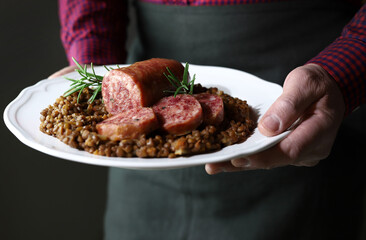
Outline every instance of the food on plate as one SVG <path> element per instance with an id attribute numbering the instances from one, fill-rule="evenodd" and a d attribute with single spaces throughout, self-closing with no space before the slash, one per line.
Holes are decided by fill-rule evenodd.
<path id="1" fill-rule="evenodd" d="M 145 107 L 139 108 L 133 108 L 127 111 L 122 112 L 108 118 L 95 126 L 99 134 L 107 137 L 112 140 L 135 139 L 139 137 L 144 134 L 148 134 L 155 130 L 159 127 L 159 123 L 157 118 L 155 114 L 151 108 Z"/>
<path id="2" fill-rule="evenodd" d="M 93 73 L 87 73 L 85 68 L 79 65 L 79 70 L 84 77 L 80 80 L 71 79 L 73 88 L 64 95 L 56 99 L 55 103 L 42 111 L 40 129 L 43 132 L 59 139 L 70 146 L 93 154 L 116 157 L 167 157 L 171 158 L 217 151 L 227 146 L 245 141 L 252 133 L 256 124 L 251 118 L 250 109 L 246 101 L 231 96 L 213 87 L 207 88 L 198 84 L 194 84 L 195 77 L 190 81 L 187 63 L 186 67 L 174 60 L 158 59 L 152 59 L 134 64 L 129 67 L 114 69 L 106 68 L 109 72 L 103 77 L 96 75 L 93 69 Z M 95 81 L 94 88 L 90 88 L 84 81 Z M 105 80 L 107 82 L 106 87 L 102 88 Z"/>
<path id="3" fill-rule="evenodd" d="M 180 94 L 176 96 L 171 96 L 163 98 L 159 101 L 152 107 L 154 111 L 158 118 L 162 128 L 165 132 L 176 135 L 183 135 L 188 133 L 194 130 L 202 123 L 203 117 L 202 108 L 198 100 L 194 97 L 190 95 L 184 94 Z"/>
<path id="4" fill-rule="evenodd" d="M 102 94 L 106 109 L 109 113 L 114 114 L 137 107 L 149 107 L 163 97 L 168 95 L 166 91 L 173 90 L 173 86 L 163 74 L 167 71 L 167 67 L 176 76 L 180 76 L 180 80 L 183 76 L 184 68 L 180 62 L 174 60 L 157 58 L 155 58 L 144 61 L 137 62 L 129 66 L 111 70 L 104 76 L 102 84 Z"/>
<path id="5" fill-rule="evenodd" d="M 199 102 L 203 110 L 203 123 L 206 125 L 210 125 L 219 126 L 222 122 L 224 119 L 224 106 L 223 101 L 220 96 L 219 96 L 215 94 L 203 93 L 199 93 L 201 94 L 195 94 L 194 96 Z"/>

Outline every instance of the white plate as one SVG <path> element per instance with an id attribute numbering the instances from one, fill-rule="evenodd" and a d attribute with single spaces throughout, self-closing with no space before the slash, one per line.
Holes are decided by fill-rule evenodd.
<path id="1" fill-rule="evenodd" d="M 216 152 L 187 157 L 180 157 L 171 159 L 167 158 L 123 158 L 98 156 L 72 148 L 53 137 L 46 135 L 39 130 L 40 120 L 40 112 L 49 105 L 51 106 L 60 95 L 69 88 L 70 82 L 61 77 L 60 78 L 43 80 L 32 86 L 24 89 L 6 108 L 4 112 L 4 121 L 11 132 L 22 142 L 30 147 L 47 154 L 60 158 L 88 164 L 115 167 L 138 169 L 161 169 L 185 167 L 223 161 L 242 156 L 248 155 L 262 151 L 276 144 L 288 134 L 287 132 L 274 137 L 267 137 L 263 135 L 256 129 L 247 141 L 241 143 L 226 147 L 221 150 Z M 282 86 L 265 81 L 245 72 L 221 67 L 190 65 L 190 71 L 191 75 L 196 74 L 197 78 L 196 83 L 200 83 L 204 86 L 209 87 L 214 86 L 233 96 L 247 101 L 252 108 L 258 110 L 259 119 L 282 92 Z M 103 76 L 107 70 L 103 67 L 95 67 L 96 73 Z M 72 73 L 67 76 L 74 77 L 78 77 L 76 73 Z"/>

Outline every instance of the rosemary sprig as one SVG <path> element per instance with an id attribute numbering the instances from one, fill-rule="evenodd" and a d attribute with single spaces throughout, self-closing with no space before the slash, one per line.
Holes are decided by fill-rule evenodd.
<path id="1" fill-rule="evenodd" d="M 98 93 L 101 91 L 103 76 L 97 75 L 96 74 L 93 67 L 93 65 L 91 62 L 91 68 L 92 72 L 91 73 L 87 72 L 87 65 L 82 66 L 75 60 L 77 59 L 72 58 L 72 59 L 78 67 L 79 68 L 74 71 L 78 72 L 81 77 L 80 79 L 74 79 L 66 77 L 64 78 L 74 83 L 70 84 L 71 88 L 64 93 L 63 96 L 67 97 L 75 92 L 79 92 L 77 99 L 78 104 L 82 92 L 84 88 L 89 88 L 93 89 L 93 93 L 91 97 L 88 99 L 88 103 L 92 103 L 95 99 Z M 108 71 L 112 70 L 106 67 L 105 67 Z"/>
<path id="2" fill-rule="evenodd" d="M 192 80 L 190 81 L 188 80 L 189 72 L 189 65 L 187 62 L 185 65 L 182 81 L 179 81 L 179 80 L 171 71 L 167 66 L 166 68 L 169 74 L 164 73 L 165 78 L 166 77 L 176 90 L 174 91 L 167 90 L 163 92 L 174 93 L 174 97 L 179 94 L 193 94 L 193 90 L 194 86 L 195 78 L 196 75 L 194 73 Z"/>

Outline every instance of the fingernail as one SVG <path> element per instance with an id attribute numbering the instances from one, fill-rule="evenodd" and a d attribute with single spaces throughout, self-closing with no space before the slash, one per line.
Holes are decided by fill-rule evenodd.
<path id="1" fill-rule="evenodd" d="M 280 126 L 280 122 L 277 116 L 273 115 L 270 115 L 266 117 L 261 121 L 262 126 L 266 129 L 272 132 L 277 132 L 279 130 Z"/>
<path id="2" fill-rule="evenodd" d="M 233 159 L 231 162 L 234 167 L 249 168 L 251 165 L 250 161 L 248 159 L 244 158 L 239 158 L 241 159 Z"/>

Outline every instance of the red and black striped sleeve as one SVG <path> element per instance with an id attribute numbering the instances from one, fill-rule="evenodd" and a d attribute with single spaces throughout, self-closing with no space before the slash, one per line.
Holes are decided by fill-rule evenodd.
<path id="1" fill-rule="evenodd" d="M 363 5 L 355 16 L 344 28 L 341 36 L 337 38 L 334 42 L 325 49 L 317 56 L 309 61 L 309 62 L 318 64 L 324 68 L 334 79 L 338 84 L 342 92 L 346 106 L 346 114 L 351 113 L 356 108 L 362 104 L 366 103 L 366 5 Z"/>
<path id="2" fill-rule="evenodd" d="M 67 57 L 70 64 L 74 64 L 71 58 L 74 57 L 79 63 L 108 64 L 122 63 L 125 62 L 126 54 L 125 44 L 126 40 L 126 32 L 128 20 L 127 13 L 127 1 L 121 0 L 59 0 L 59 15 L 61 27 L 61 39 L 66 52 Z"/>

